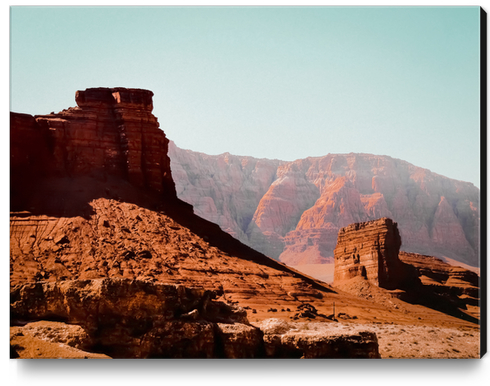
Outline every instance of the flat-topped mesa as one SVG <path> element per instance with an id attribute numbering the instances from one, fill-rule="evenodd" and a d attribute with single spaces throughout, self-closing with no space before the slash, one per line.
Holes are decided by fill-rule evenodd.
<path id="1" fill-rule="evenodd" d="M 389 289 L 397 288 L 404 276 L 403 265 L 398 256 L 401 244 L 401 238 L 398 230 L 397 223 L 388 218 L 383 218 L 372 221 L 352 224 L 339 230 L 337 245 L 334 251 L 335 266 L 334 275 L 334 284 L 343 281 L 359 276 L 363 277 L 381 287 Z"/>
<path id="2" fill-rule="evenodd" d="M 109 105 L 118 108 L 126 108 L 142 110 L 151 113 L 153 106 L 152 102 L 153 92 L 149 90 L 139 89 L 119 88 L 90 88 L 83 91 L 77 91 L 75 95 L 75 99 L 78 106 L 83 108 L 94 107 L 99 107 L 103 105 Z"/>
<path id="3" fill-rule="evenodd" d="M 148 90 L 119 88 L 90 88 L 83 91 L 77 91 L 75 98 L 78 106 L 66 109 L 61 112 L 35 116 L 30 122 L 21 114 L 11 113 L 11 152 L 17 157 L 11 160 L 12 170 L 42 164 L 43 174 L 73 177 L 86 175 L 107 177 L 112 176 L 125 179 L 137 187 L 148 188 L 175 197 L 175 186 L 171 175 L 170 160 L 167 154 L 169 142 L 152 112 L 153 107 L 152 100 L 153 92 Z M 32 147 L 47 146 L 42 158 L 33 156 L 27 162 L 25 158 L 32 154 Z M 44 139 L 34 144 L 30 141 L 23 141 L 26 135 L 35 138 L 40 136 Z M 40 153 L 38 148 L 34 154 Z"/>

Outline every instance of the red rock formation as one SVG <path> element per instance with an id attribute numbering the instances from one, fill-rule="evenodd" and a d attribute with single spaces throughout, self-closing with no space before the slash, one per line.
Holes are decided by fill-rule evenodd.
<path id="1" fill-rule="evenodd" d="M 32 165 L 38 166 L 39 174 L 31 173 L 32 181 L 21 173 L 12 188 L 20 194 L 13 197 L 11 217 L 10 254 L 10 282 L 12 286 L 27 282 L 75 280 L 84 280 L 108 277 L 142 278 L 177 284 L 183 284 L 211 289 L 223 288 L 228 302 L 239 302 L 255 311 L 257 317 L 263 318 L 275 304 L 278 314 L 287 315 L 303 301 L 311 302 L 320 310 L 323 296 L 335 296 L 338 303 L 343 301 L 329 287 L 251 249 L 220 230 L 218 226 L 196 216 L 189 205 L 184 204 L 173 195 L 172 184 L 152 178 L 154 167 L 161 168 L 162 174 L 171 179 L 170 170 L 165 167 L 165 138 L 151 113 L 150 93 L 142 90 L 108 89 L 91 89 L 76 94 L 79 106 L 57 114 L 35 117 L 13 114 L 12 124 L 13 170 L 29 172 Z M 226 172 L 222 176 L 224 181 L 237 170 L 249 170 L 249 179 L 266 184 L 271 169 L 253 160 L 234 165 L 234 160 L 225 158 Z M 37 135 L 39 152 L 28 153 L 36 149 L 34 141 L 21 141 L 21 133 Z M 140 146 L 123 146 L 128 135 Z M 137 135 L 133 122 L 140 122 L 141 136 Z M 153 142 L 152 138 L 161 145 L 158 152 L 150 146 Z M 163 162 L 149 161 L 153 155 L 160 155 Z M 256 199 L 252 191 L 243 189 L 252 199 Z M 134 154 L 141 155 L 140 163 L 133 159 Z"/>
<path id="2" fill-rule="evenodd" d="M 335 256 L 334 284 L 356 277 L 361 276 L 381 287 L 389 289 L 397 288 L 404 279 L 401 264 L 398 255 L 401 244 L 401 240 L 396 223 L 387 217 L 374 221 L 352 224 L 339 230 L 337 245 L 334 252 Z"/>
<path id="3" fill-rule="evenodd" d="M 301 214 L 315 202 L 319 195 L 318 188 L 306 178 L 305 173 L 308 167 L 308 162 L 299 162 L 291 163 L 279 167 L 277 171 L 277 178 L 271 185 L 258 204 L 251 222 L 248 226 L 247 233 L 249 236 L 249 243 L 259 250 L 263 251 L 270 256 L 274 258 L 278 258 L 283 249 L 283 244 L 281 240 L 287 233 L 295 229 Z"/>
<path id="4" fill-rule="evenodd" d="M 18 176 L 24 174 L 36 178 L 32 165 L 37 165 L 45 176 L 68 177 L 90 176 L 105 179 L 109 176 L 126 179 L 134 186 L 151 189 L 171 197 L 175 197 L 175 187 L 171 176 L 170 161 L 167 155 L 168 141 L 152 113 L 152 92 L 147 90 L 118 88 L 93 88 L 76 92 L 77 107 L 67 109 L 59 113 L 32 117 L 24 114 L 11 113 L 11 166 L 14 177 L 12 181 L 13 205 L 17 203 L 17 193 L 29 188 L 27 180 Z"/>
<path id="5" fill-rule="evenodd" d="M 355 293 L 358 289 L 362 289 L 362 279 L 385 289 L 394 290 L 387 295 L 398 297 L 406 301 L 424 304 L 432 308 L 444 311 L 455 316 L 474 321 L 479 318 L 479 279 L 477 274 L 461 267 L 454 267 L 434 257 L 404 252 L 399 252 L 401 242 L 396 223 L 386 217 L 375 221 L 351 224 L 347 227 L 342 228 L 339 232 L 337 245 L 335 249 L 335 257 L 334 286 L 351 293 Z M 378 290 L 370 290 L 368 296 L 375 296 Z M 474 306 L 477 308 L 469 310 L 467 306 Z"/>
<path id="6" fill-rule="evenodd" d="M 374 314 L 363 312 L 369 305 L 366 301 L 335 291 L 329 286 L 304 275 L 247 247 L 209 222 L 193 214 L 191 208 L 176 198 L 165 152 L 166 137 L 157 129 L 147 92 L 121 89 L 90 89 L 76 95 L 79 107 L 56 114 L 34 117 L 12 114 L 12 169 L 19 173 L 12 181 L 12 191 L 17 193 L 11 214 L 10 271 L 14 316 L 30 318 L 42 317 L 82 322 L 94 336 L 109 324 L 108 335 L 98 335 L 99 344 L 112 347 L 119 357 L 133 351 L 134 356 L 209 356 L 215 350 L 212 341 L 217 335 L 223 355 L 249 356 L 255 340 L 252 329 L 238 326 L 233 328 L 196 323 L 179 320 L 170 326 L 164 323 L 153 329 L 154 323 L 165 322 L 166 302 L 153 287 L 141 283 L 164 282 L 180 290 L 185 286 L 219 291 L 227 304 L 240 304 L 261 321 L 270 311 L 283 318 L 291 318 L 295 308 L 318 311 L 294 316 L 329 319 L 324 315 L 333 303 L 361 321 L 373 321 L 376 317 L 394 321 L 401 316 L 379 306 Z M 87 280 L 104 278 L 137 280 L 128 288 L 114 285 L 115 292 L 85 291 Z M 425 309 L 413 308 L 413 314 L 403 316 L 405 321 L 417 322 Z M 199 307 L 184 314 L 174 313 L 192 321 L 201 314 Z M 21 133 L 31 133 L 36 140 L 22 141 Z M 63 290 L 61 281 L 74 280 L 74 285 Z M 318 356 L 317 341 L 307 347 Z M 436 323 L 452 319 L 438 313 Z M 171 304 L 180 304 L 178 298 L 170 296 Z M 171 345 L 179 338 L 184 345 Z M 292 346 L 302 348 L 301 339 Z M 186 299 L 193 297 L 184 290 Z M 24 299 L 24 309 L 18 301 Z"/>
<path id="7" fill-rule="evenodd" d="M 316 358 L 333 358 L 340 359 L 367 358 L 376 359 L 381 358 L 378 347 L 378 340 L 376 334 L 372 332 L 364 331 L 346 334 L 338 333 L 329 333 L 314 331 L 290 332 L 289 331 L 284 334 L 264 334 L 265 350 L 268 357 L 277 358 L 303 358 L 307 359 Z"/>
<path id="8" fill-rule="evenodd" d="M 242 216 L 243 205 L 235 205 L 236 212 L 210 205 L 225 182 L 214 179 L 220 157 L 200 155 L 199 170 L 194 163 L 195 153 L 174 148 L 171 155 L 173 168 L 180 171 L 175 180 L 180 197 L 191 204 L 202 203 L 202 216 L 230 231 L 230 224 L 235 224 L 230 234 L 239 235 L 241 241 L 270 256 L 291 265 L 306 263 L 333 262 L 334 250 L 339 229 L 351 223 L 368 221 L 383 217 L 393 218 L 397 223 L 404 242 L 402 248 L 407 251 L 449 258 L 475 266 L 479 265 L 479 211 L 480 191 L 470 183 L 452 180 L 402 161 L 388 157 L 365 154 L 342 154 L 311 158 L 278 164 L 274 161 L 260 160 L 261 164 L 268 164 L 270 176 L 274 176 L 273 169 L 278 171 L 267 188 L 263 183 L 256 189 L 253 180 L 243 181 L 242 188 L 258 192 L 253 201 L 247 201 L 246 216 Z M 194 184 L 193 179 L 185 177 L 200 174 L 200 182 L 206 175 L 207 189 L 201 189 L 202 182 Z M 237 161 L 249 158 L 225 155 Z M 249 221 L 236 222 L 236 218 Z M 240 180 L 236 174 L 232 180 Z"/>
<path id="9" fill-rule="evenodd" d="M 63 343 L 67 346 L 90 351 L 68 350 L 63 347 L 62 355 L 69 357 L 105 357 L 89 353 L 95 349 L 111 357 L 126 358 L 256 358 L 260 357 L 283 358 L 380 358 L 378 341 L 375 333 L 364 331 L 353 333 L 313 333 L 309 331 L 289 331 L 285 334 L 264 334 L 261 330 L 249 323 L 244 310 L 215 300 L 216 293 L 196 288 L 155 283 L 149 281 L 106 279 L 97 280 L 33 283 L 16 286 L 11 290 L 11 315 L 19 321 L 54 319 L 63 320 L 69 324 L 48 322 L 29 323 L 26 327 L 11 327 L 12 357 L 40 357 L 32 348 L 32 337 L 40 337 L 45 340 L 44 357 L 56 358 L 55 354 L 60 352 L 51 349 L 49 342 Z M 31 342 L 19 339 L 23 335 L 32 335 Z"/>
<path id="10" fill-rule="evenodd" d="M 465 233 L 462 226 L 455 213 L 455 210 L 444 196 L 441 196 L 441 198 L 434 215 L 431 239 L 433 245 L 441 249 L 444 248 L 456 250 L 465 251 L 467 255 L 472 255 L 472 249 L 470 244 L 466 237 Z"/>

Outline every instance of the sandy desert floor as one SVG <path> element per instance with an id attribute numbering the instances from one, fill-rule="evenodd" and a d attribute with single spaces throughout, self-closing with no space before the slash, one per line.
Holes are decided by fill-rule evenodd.
<path id="1" fill-rule="evenodd" d="M 373 326 L 366 326 L 366 330 L 375 331 L 378 337 L 380 354 L 384 358 L 479 358 L 480 336 L 478 329 L 463 328 L 446 328 L 423 326 L 371 325 Z"/>

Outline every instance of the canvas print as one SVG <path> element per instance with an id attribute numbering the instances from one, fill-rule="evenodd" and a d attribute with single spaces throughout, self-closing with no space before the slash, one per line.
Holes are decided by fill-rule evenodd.
<path id="1" fill-rule="evenodd" d="M 40 7 L 18 6 L 10 8 L 10 358 L 30 358 L 163 358 L 298 359 L 479 358 L 486 353 L 483 306 L 485 265 L 480 165 L 482 127 L 482 42 L 487 14 L 479 7 Z"/>

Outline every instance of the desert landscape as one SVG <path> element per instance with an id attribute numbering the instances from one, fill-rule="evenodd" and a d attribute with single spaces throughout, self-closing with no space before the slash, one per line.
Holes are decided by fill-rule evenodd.
<path id="1" fill-rule="evenodd" d="M 290 162 L 224 154 L 214 156 L 182 149 L 170 141 L 169 154 L 178 197 L 193 205 L 196 214 L 215 223 L 241 241 L 267 255 L 293 266 L 316 264 L 334 264 L 333 255 L 339 230 L 347 225 L 387 217 L 394 219 L 400 226 L 404 251 L 440 257 L 447 261 L 454 261 L 474 268 L 478 267 L 478 257 L 480 190 L 472 184 L 448 178 L 398 159 L 370 154 L 329 154 L 323 157 L 311 157 Z"/>
<path id="2" fill-rule="evenodd" d="M 195 154 L 178 150 L 166 137 L 153 113 L 153 92 L 144 89 L 102 87 L 76 91 L 76 107 L 44 115 L 10 113 L 10 358 L 476 358 L 482 355 L 480 339 L 480 278 L 478 269 L 479 211 L 479 190 L 472 185 L 438 176 L 400 161 L 369 155 L 334 155 L 288 163 L 224 155 L 216 158 L 224 172 L 210 174 L 189 166 Z M 193 165 L 211 170 L 203 155 Z"/>

